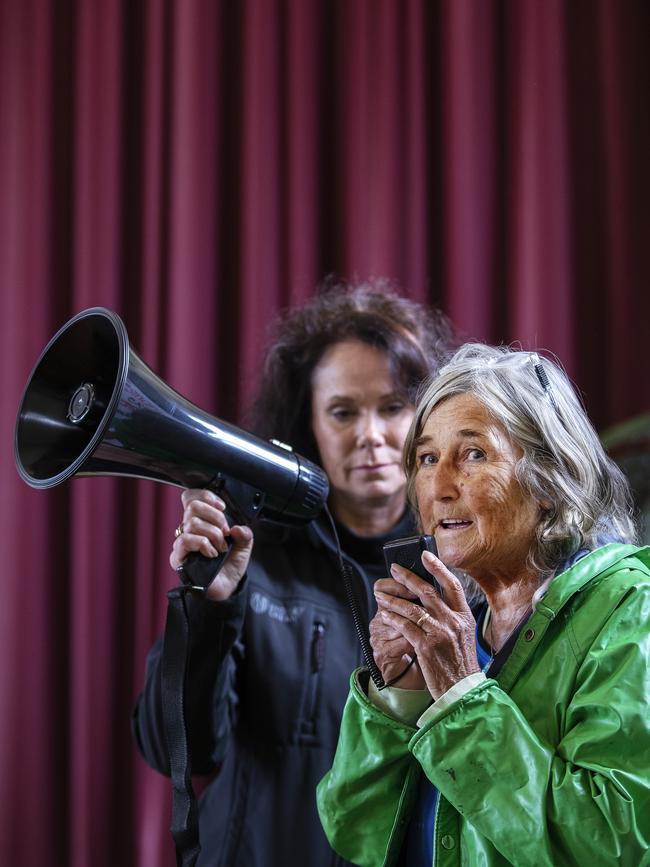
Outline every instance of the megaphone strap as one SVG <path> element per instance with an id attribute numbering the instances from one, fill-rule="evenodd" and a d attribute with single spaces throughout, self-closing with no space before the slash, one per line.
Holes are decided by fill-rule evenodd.
<path id="1" fill-rule="evenodd" d="M 187 594 L 193 592 L 188 586 L 180 586 L 168 592 L 168 605 L 162 653 L 162 703 L 165 734 L 168 750 L 172 788 L 172 814 L 171 831 L 175 844 L 178 867 L 194 867 L 200 851 L 198 819 L 198 806 L 191 780 L 192 773 L 185 714 L 186 679 L 191 641 L 189 616 L 187 608 Z"/>

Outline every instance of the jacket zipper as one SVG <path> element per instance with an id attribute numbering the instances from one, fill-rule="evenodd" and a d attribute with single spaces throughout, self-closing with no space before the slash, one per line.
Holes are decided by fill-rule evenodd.
<path id="1" fill-rule="evenodd" d="M 350 566 L 355 578 L 355 590 L 357 594 L 357 598 L 361 606 L 361 615 L 365 618 L 366 622 L 370 620 L 370 613 L 374 605 L 374 596 L 372 590 L 372 582 L 364 581 L 363 577 L 365 573 L 362 567 L 357 562 L 342 551 L 341 552 L 342 559 Z M 338 564 L 338 551 L 333 541 L 329 535 L 321 526 L 318 522 L 313 522 L 311 526 L 314 532 L 324 546 L 335 559 Z M 359 650 L 359 661 L 363 659 Z"/>
<path id="2" fill-rule="evenodd" d="M 311 734 L 316 734 L 316 717 L 320 688 L 321 673 L 324 659 L 325 627 L 321 621 L 315 621 L 313 625 L 310 652 L 310 671 L 311 675 L 308 690 L 308 698 L 306 704 L 306 710 L 303 725 L 303 729 Z"/>

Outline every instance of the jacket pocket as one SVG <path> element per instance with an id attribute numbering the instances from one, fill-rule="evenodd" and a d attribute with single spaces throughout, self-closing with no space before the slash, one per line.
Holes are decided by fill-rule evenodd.
<path id="1" fill-rule="evenodd" d="M 321 621 L 315 620 L 312 629 L 309 659 L 309 673 L 306 686 L 304 710 L 301 731 L 303 735 L 316 735 L 318 730 L 318 713 L 321 693 L 322 671 L 324 662 L 326 633 L 325 626 Z"/>

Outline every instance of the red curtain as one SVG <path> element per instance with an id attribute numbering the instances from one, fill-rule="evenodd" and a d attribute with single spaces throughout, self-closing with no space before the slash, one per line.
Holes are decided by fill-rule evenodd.
<path id="1" fill-rule="evenodd" d="M 393 277 L 414 297 L 443 306 L 465 336 L 542 347 L 560 356 L 600 429 L 648 409 L 650 386 L 645 350 L 649 317 L 649 7 L 645 0 L 266 0 L 144 0 L 134 3 L 111 0 L 0 0 L 0 433 L 2 440 L 0 526 L 4 571 L 0 626 L 0 864 L 78 867 L 173 865 L 169 784 L 144 766 L 131 743 L 128 713 L 141 682 L 146 650 L 163 624 L 166 590 L 175 582 L 166 560 L 178 514 L 178 492 L 147 482 L 81 479 L 47 492 L 34 492 L 19 481 L 13 464 L 13 428 L 21 393 L 33 364 L 50 336 L 76 312 L 98 304 L 120 313 L 136 350 L 167 382 L 208 411 L 239 424 L 254 385 L 269 320 L 282 309 L 309 296 L 324 275 Z"/>

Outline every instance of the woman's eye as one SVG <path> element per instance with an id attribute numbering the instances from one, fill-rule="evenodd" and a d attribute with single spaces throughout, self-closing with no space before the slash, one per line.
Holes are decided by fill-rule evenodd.
<path id="1" fill-rule="evenodd" d="M 404 402 L 395 402 L 385 406 L 383 410 L 384 414 L 390 416 L 394 416 L 398 415 L 405 409 L 406 405 Z"/>
<path id="2" fill-rule="evenodd" d="M 467 456 L 470 461 L 474 461 L 481 460 L 485 457 L 485 453 L 480 449 L 476 448 L 472 448 L 467 451 Z"/>
<path id="3" fill-rule="evenodd" d="M 350 409 L 342 408 L 335 408 L 330 411 L 330 414 L 338 421 L 344 422 L 350 420 L 354 415 L 354 411 Z"/>
<path id="4" fill-rule="evenodd" d="M 437 459 L 435 455 L 431 453 L 423 453 L 417 456 L 417 462 L 419 466 L 431 466 L 437 464 Z"/>

